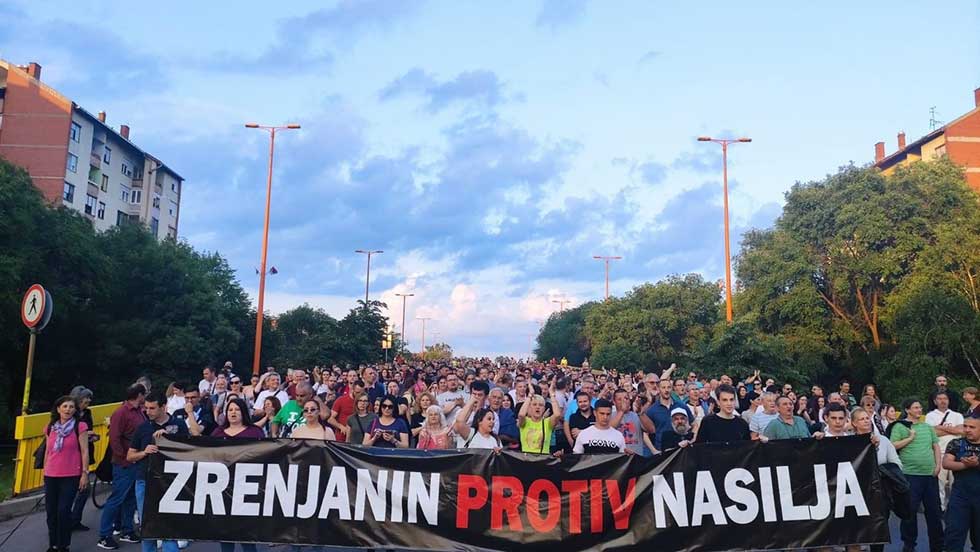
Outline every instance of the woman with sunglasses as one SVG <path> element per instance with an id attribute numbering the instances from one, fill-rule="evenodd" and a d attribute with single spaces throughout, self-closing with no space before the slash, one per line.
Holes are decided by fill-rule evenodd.
<path id="1" fill-rule="evenodd" d="M 375 421 L 377 417 L 370 407 L 370 401 L 366 392 L 361 392 L 355 399 L 355 411 L 347 420 L 347 428 L 345 432 L 347 436 L 347 442 L 355 444 L 363 444 L 364 438 Z"/>
<path id="2" fill-rule="evenodd" d="M 364 435 L 363 444 L 367 446 L 374 446 L 386 448 L 408 448 L 409 444 L 408 436 L 410 432 L 405 421 L 397 415 L 398 402 L 394 395 L 386 395 L 381 399 L 380 416 L 372 423 L 368 433 Z"/>
<path id="3" fill-rule="evenodd" d="M 290 435 L 291 438 L 306 439 L 313 439 L 331 441 L 336 441 L 335 434 L 332 429 L 323 425 L 321 418 L 321 402 L 315 399 L 309 399 L 303 405 L 303 411 L 304 424 L 295 428 Z"/>

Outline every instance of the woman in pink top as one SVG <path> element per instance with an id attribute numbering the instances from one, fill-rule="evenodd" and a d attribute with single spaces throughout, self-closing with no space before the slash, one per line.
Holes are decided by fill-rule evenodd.
<path id="1" fill-rule="evenodd" d="M 78 490 L 87 488 L 88 483 L 87 470 L 89 464 L 88 457 L 88 441 L 89 429 L 86 423 L 76 420 L 75 415 L 77 407 L 74 399 L 69 396 L 62 396 L 55 401 L 49 424 L 45 428 L 44 488 L 49 540 L 49 551 L 68 551 L 70 544 L 72 523 L 71 509 Z"/>
<path id="2" fill-rule="evenodd" d="M 441 407 L 433 404 L 424 411 L 425 420 L 418 436 L 418 449 L 445 449 L 450 448 L 450 444 L 454 442 L 454 435 L 451 427 L 447 425 Z"/>

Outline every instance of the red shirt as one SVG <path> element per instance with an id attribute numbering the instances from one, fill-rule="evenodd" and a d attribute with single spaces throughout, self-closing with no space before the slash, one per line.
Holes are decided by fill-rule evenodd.
<path id="1" fill-rule="evenodd" d="M 126 459 L 126 454 L 130 446 L 131 439 L 137 429 L 146 419 L 140 407 L 131 405 L 127 400 L 110 416 L 109 442 L 112 452 L 112 463 L 121 467 L 126 467 L 131 464 Z"/>
<path id="2" fill-rule="evenodd" d="M 333 405 L 333 409 L 337 414 L 337 419 L 340 424 L 346 424 L 350 416 L 354 415 L 355 409 L 355 400 L 348 394 L 346 394 L 336 399 Z M 338 441 L 345 442 L 346 440 L 346 434 L 341 439 L 341 435 L 338 435 Z"/>

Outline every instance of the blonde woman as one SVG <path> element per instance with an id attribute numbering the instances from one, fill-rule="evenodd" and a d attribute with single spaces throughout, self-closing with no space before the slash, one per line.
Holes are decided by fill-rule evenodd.
<path id="1" fill-rule="evenodd" d="M 417 398 L 410 421 L 411 438 L 413 443 L 417 443 L 421 431 L 426 422 L 427 416 L 426 412 L 429 407 L 438 403 L 435 398 L 430 392 L 423 392 Z"/>
<path id="2" fill-rule="evenodd" d="M 437 404 L 432 404 L 425 410 L 425 421 L 420 429 L 417 448 L 427 450 L 451 448 L 455 443 L 451 427 L 447 425 L 442 409 Z"/>
<path id="3" fill-rule="evenodd" d="M 530 399 L 524 401 L 520 410 L 517 423 L 520 434 L 521 451 L 526 453 L 543 454 L 549 454 L 553 430 L 562 419 L 562 411 L 557 402 L 555 393 L 551 393 L 551 405 L 552 413 L 550 417 L 545 417 L 545 398 L 540 395 L 532 395 Z"/>

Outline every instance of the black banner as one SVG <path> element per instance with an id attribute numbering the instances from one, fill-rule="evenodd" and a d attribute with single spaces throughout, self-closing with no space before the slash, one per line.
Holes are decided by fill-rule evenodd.
<path id="1" fill-rule="evenodd" d="M 833 439 L 697 445 L 652 458 L 618 455 L 571 455 L 562 459 L 519 453 L 470 450 L 428 451 L 382 449 L 304 440 L 224 440 L 200 438 L 178 441 L 159 439 L 160 453 L 149 458 L 143 538 L 155 538 L 445 550 L 553 550 L 560 544 L 562 551 L 621 549 L 696 550 L 779 549 L 888 542 L 887 512 L 883 508 L 875 451 L 866 436 Z"/>

